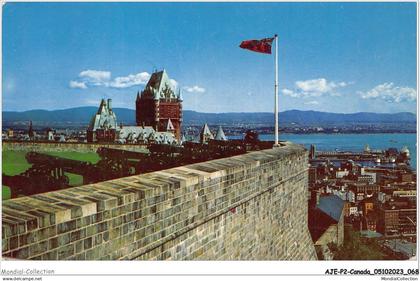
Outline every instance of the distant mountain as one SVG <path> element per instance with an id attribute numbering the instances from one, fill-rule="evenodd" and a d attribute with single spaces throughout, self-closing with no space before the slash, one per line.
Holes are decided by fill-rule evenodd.
<path id="1" fill-rule="evenodd" d="M 390 114 L 386 113 L 370 113 L 364 112 L 348 114 L 338 113 L 332 113 L 313 111 L 290 110 L 279 113 L 279 121 L 281 125 L 289 125 L 293 124 L 302 125 L 350 124 L 391 123 L 416 123 L 416 114 L 406 112 Z M 184 117 L 185 123 L 200 124 L 206 122 L 210 124 L 233 124 L 237 123 L 262 124 L 267 124 L 271 125 L 273 123 L 274 113 L 201 113 L 193 111 L 184 111 Z"/>
<path id="2" fill-rule="evenodd" d="M 387 113 L 372 113 L 364 112 L 348 114 L 340 113 L 332 113 L 313 111 L 309 111 L 290 110 L 288 111 L 280 112 L 279 117 L 280 125 L 284 126 L 295 125 L 332 125 L 355 124 L 380 124 L 384 123 L 391 124 L 416 124 L 416 115 L 408 112 L 395 113 L 391 114 Z M 67 109 L 49 111 L 45 110 L 33 110 L 21 112 L 3 111 L 3 125 L 15 123 L 24 122 L 31 120 L 35 123 L 42 124 L 54 124 L 61 123 L 87 125 L 89 121 L 98 108 L 95 107 L 79 107 Z M 271 126 L 273 123 L 273 113 L 204 113 L 188 110 L 183 110 L 183 116 L 184 125 L 200 125 L 207 123 L 211 125 L 220 124 L 230 125 L 241 124 L 248 124 L 266 126 Z M 124 108 L 114 108 L 118 122 L 125 124 L 135 124 L 135 110 Z"/>
<path id="3" fill-rule="evenodd" d="M 92 117 L 95 113 L 97 111 L 97 107 L 81 107 L 58 110 L 46 111 L 48 110 L 32 110 L 21 112 L 7 111 L 3 111 L 2 115 L 3 123 L 25 121 L 31 120 L 35 123 L 69 123 L 88 124 Z M 135 124 L 135 110 L 124 108 L 115 108 L 113 109 L 116 114 L 118 122 L 122 122 L 125 124 Z"/>
<path id="4" fill-rule="evenodd" d="M 313 111 L 307 111 L 291 110 L 280 113 L 280 117 L 286 122 L 292 122 L 309 124 L 320 123 L 322 124 L 327 123 L 412 123 L 416 124 L 416 115 L 412 113 L 407 112 L 395 113 L 375 113 L 363 112 L 347 114 L 337 113 L 332 113 Z"/>

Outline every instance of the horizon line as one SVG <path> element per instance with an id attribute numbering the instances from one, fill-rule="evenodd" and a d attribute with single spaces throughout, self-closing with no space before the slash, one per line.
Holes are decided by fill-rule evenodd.
<path id="1" fill-rule="evenodd" d="M 372 112 L 368 111 L 348 112 L 347 113 L 343 112 L 334 112 L 314 110 L 286 109 L 288 110 L 279 111 L 279 113 L 291 111 L 310 112 L 315 112 L 335 114 L 357 114 L 361 113 L 384 114 L 390 114 L 409 113 L 417 115 L 417 112 L 404 111 L 392 112 Z M 2 108 L 2 113 L 7 112 L 11 112 L 22 113 L 30 111 L 45 111 L 49 112 L 63 110 L 68 110 L 77 108 L 92 107 L 97 108 L 97 106 L 89 105 L 84 106 L 72 107 L 67 108 L 47 109 L 29 109 L 20 111 L 16 110 L 3 110 Z M 185 109 L 182 111 L 191 111 L 199 113 L 212 114 L 236 114 L 259 113 L 263 113 L 274 114 L 274 112 L 264 111 L 239 111 L 217 112 L 207 112 L 199 111 L 192 109 Z M 121 107 L 114 107 L 114 109 L 126 109 L 135 111 L 135 108 Z"/>

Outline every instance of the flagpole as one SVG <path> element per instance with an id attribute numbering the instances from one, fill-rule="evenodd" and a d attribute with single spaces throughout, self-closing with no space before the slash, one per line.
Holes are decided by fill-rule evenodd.
<path id="1" fill-rule="evenodd" d="M 275 140 L 274 147 L 278 147 L 279 145 L 278 122 L 278 38 L 277 34 L 274 35 L 275 39 L 275 92 L 275 108 L 274 112 L 275 116 Z"/>

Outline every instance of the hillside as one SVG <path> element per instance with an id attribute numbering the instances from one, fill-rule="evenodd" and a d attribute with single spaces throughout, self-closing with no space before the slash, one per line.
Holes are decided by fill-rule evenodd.
<path id="1" fill-rule="evenodd" d="M 290 110 L 279 113 L 280 126 L 301 125 L 332 125 L 355 124 L 397 124 L 415 126 L 416 122 L 416 114 L 406 112 L 396 113 L 372 113 L 364 112 L 347 114 L 341 113 L 332 113 L 313 111 Z M 6 126 L 10 124 L 24 122 L 31 120 L 36 124 L 72 124 L 87 125 L 92 116 L 98 108 L 95 107 L 80 107 L 68 109 L 47 111 L 48 110 L 34 110 L 19 112 L 3 111 L 3 124 Z M 201 125 L 205 123 L 214 125 L 219 124 L 230 125 L 245 124 L 267 126 L 273 125 L 273 113 L 205 113 L 188 110 L 184 110 L 184 125 Z M 135 110 L 124 108 L 114 108 L 119 123 L 128 124 L 135 124 Z"/>

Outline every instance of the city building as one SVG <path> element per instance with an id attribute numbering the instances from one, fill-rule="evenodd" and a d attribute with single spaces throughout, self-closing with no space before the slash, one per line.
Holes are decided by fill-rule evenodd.
<path id="1" fill-rule="evenodd" d="M 316 155 L 316 148 L 314 144 L 311 144 L 310 146 L 309 155 L 309 159 L 314 159 Z"/>
<path id="2" fill-rule="evenodd" d="M 369 212 L 365 217 L 364 215 L 364 219 L 362 222 L 363 226 L 362 228 L 369 231 L 376 232 L 377 228 L 377 214 L 374 212 Z"/>
<path id="3" fill-rule="evenodd" d="M 209 128 L 207 124 L 206 122 L 200 132 L 200 143 L 207 143 L 210 139 L 214 139 L 214 137 Z"/>
<path id="4" fill-rule="evenodd" d="M 111 98 L 106 101 L 102 98 L 100 105 L 96 114 L 92 118 L 89 124 L 87 132 L 87 142 L 114 142 L 116 138 L 117 125 L 117 121 L 116 116 L 112 109 L 112 102 Z"/>
<path id="5" fill-rule="evenodd" d="M 117 142 L 125 144 L 126 143 L 137 144 L 135 143 L 142 144 L 147 143 L 154 142 L 155 136 L 154 138 L 155 130 L 150 126 L 120 126 L 120 129 L 118 130 L 117 137 Z"/>
<path id="6" fill-rule="evenodd" d="M 54 141 L 54 130 L 50 129 L 52 128 L 47 128 L 45 131 L 46 136 L 46 140 L 49 141 Z"/>
<path id="7" fill-rule="evenodd" d="M 370 213 L 374 211 L 374 201 L 372 197 L 370 197 L 362 200 L 359 204 L 360 207 L 361 205 L 362 213 L 365 217 L 366 216 Z"/>
<path id="8" fill-rule="evenodd" d="M 7 137 L 11 139 L 14 138 L 14 130 L 12 128 L 8 128 L 10 129 L 7 129 Z"/>
<path id="9" fill-rule="evenodd" d="M 350 184 L 349 185 L 349 189 L 353 190 L 356 194 L 362 193 L 364 195 L 371 195 L 380 191 L 380 186 L 375 184 L 370 184 L 366 182 L 362 181 L 355 181 L 354 183 Z"/>
<path id="10" fill-rule="evenodd" d="M 28 132 L 28 136 L 30 140 L 34 140 L 35 136 L 36 133 L 34 132 L 32 124 L 32 121 L 30 121 Z"/>
<path id="11" fill-rule="evenodd" d="M 178 143 L 172 131 L 164 132 L 157 132 L 150 126 L 121 126 L 117 133 L 116 142 L 123 144 L 166 144 L 175 145 Z"/>
<path id="12" fill-rule="evenodd" d="M 393 148 L 382 151 L 372 151 L 368 146 L 362 153 L 352 152 L 319 152 L 314 159 L 309 159 L 310 165 L 308 179 L 311 194 L 331 194 L 346 201 L 343 208 L 346 223 L 351 224 L 354 230 L 359 231 L 363 235 L 368 234 L 369 237 L 377 237 L 384 236 L 388 239 L 397 239 L 397 237 L 412 241 L 416 238 L 416 172 L 409 166 L 409 151 L 405 148 L 398 150 Z M 309 216 L 309 225 L 321 225 L 329 220 L 323 219 L 319 224 L 320 219 L 315 216 Z M 321 234 L 314 242 L 320 240 Z M 322 241 L 317 243 L 320 245 Z"/>
<path id="13" fill-rule="evenodd" d="M 342 170 L 344 171 L 338 170 L 336 173 L 336 177 L 337 179 L 342 178 L 343 178 L 349 175 L 349 171 L 347 170 Z"/>
<path id="14" fill-rule="evenodd" d="M 415 198 L 416 196 L 416 190 L 396 190 L 392 192 L 392 197 L 410 197 Z"/>
<path id="15" fill-rule="evenodd" d="M 388 236 L 396 235 L 398 234 L 399 226 L 399 210 L 394 206 L 384 205 L 380 207 L 379 212 L 379 222 L 377 228 L 378 232 Z"/>
<path id="16" fill-rule="evenodd" d="M 378 231 L 382 233 L 386 236 L 401 235 L 416 235 L 416 197 L 394 197 L 388 201 L 380 206 L 379 211 L 379 222 Z"/>
<path id="17" fill-rule="evenodd" d="M 181 142 L 182 107 L 182 98 L 180 89 L 178 89 L 178 93 L 175 93 L 176 89 L 172 85 L 171 81 L 165 70 L 163 70 L 152 74 L 147 84 L 141 93 L 137 93 L 136 106 L 136 120 L 137 126 L 150 126 L 157 132 L 167 131 L 169 130 L 174 132 L 175 137 L 178 142 Z"/>

